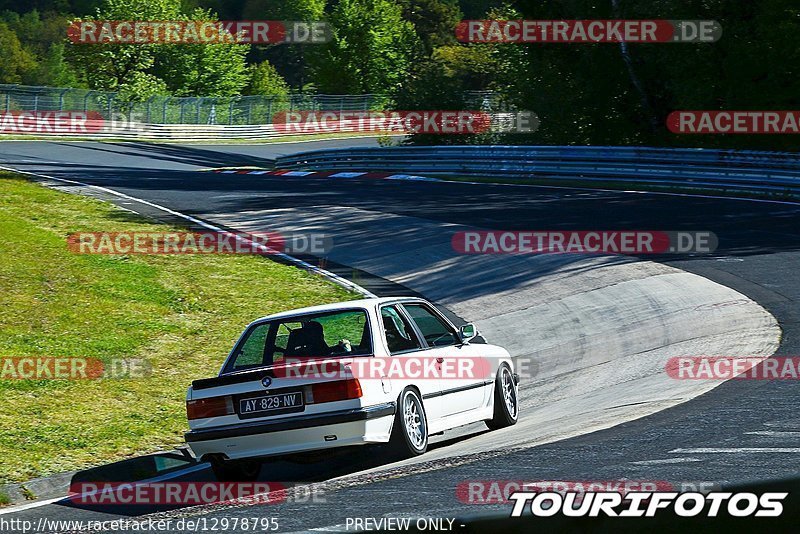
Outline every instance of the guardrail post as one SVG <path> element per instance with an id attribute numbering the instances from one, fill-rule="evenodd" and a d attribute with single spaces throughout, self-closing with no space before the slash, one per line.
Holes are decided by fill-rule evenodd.
<path id="1" fill-rule="evenodd" d="M 148 124 L 151 123 L 151 104 L 155 98 L 155 95 L 152 95 L 147 101 L 146 121 Z"/>
<path id="2" fill-rule="evenodd" d="M 59 97 L 59 111 L 64 111 L 64 96 L 67 91 L 69 91 L 69 89 L 64 89 L 60 92 Z"/>
<path id="3" fill-rule="evenodd" d="M 228 124 L 231 125 L 233 124 L 233 109 L 234 101 L 233 97 L 230 97 L 229 104 L 229 120 Z"/>

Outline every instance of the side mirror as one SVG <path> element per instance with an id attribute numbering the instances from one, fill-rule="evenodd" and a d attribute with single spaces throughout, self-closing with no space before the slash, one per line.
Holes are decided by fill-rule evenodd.
<path id="1" fill-rule="evenodd" d="M 469 324 L 462 325 L 459 329 L 459 337 L 463 344 L 474 338 L 477 337 L 478 333 L 476 328 L 474 324 L 468 323 Z"/>

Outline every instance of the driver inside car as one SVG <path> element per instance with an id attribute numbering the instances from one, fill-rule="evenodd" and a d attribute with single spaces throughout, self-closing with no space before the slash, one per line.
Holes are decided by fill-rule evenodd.
<path id="1" fill-rule="evenodd" d="M 349 340 L 345 339 L 340 340 L 338 344 L 330 348 L 325 341 L 323 326 L 318 321 L 308 321 L 303 323 L 302 327 L 294 330 L 290 333 L 286 351 L 286 356 L 299 357 L 322 357 L 334 354 L 341 354 L 351 352 L 352 348 Z"/>

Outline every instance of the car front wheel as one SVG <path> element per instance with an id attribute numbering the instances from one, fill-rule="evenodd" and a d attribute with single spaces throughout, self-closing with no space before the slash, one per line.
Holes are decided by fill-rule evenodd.
<path id="1" fill-rule="evenodd" d="M 426 452 L 428 445 L 428 425 L 423 403 L 418 392 L 412 388 L 406 388 L 400 395 L 389 445 L 393 456 L 399 459 L 420 455 Z"/>

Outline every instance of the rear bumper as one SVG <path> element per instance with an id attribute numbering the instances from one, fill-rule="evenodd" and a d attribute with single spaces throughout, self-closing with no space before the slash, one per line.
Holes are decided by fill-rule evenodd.
<path id="1" fill-rule="evenodd" d="M 223 454 L 231 459 L 248 457 L 265 456 L 375 442 L 384 442 L 388 440 L 397 404 L 392 402 L 362 408 L 310 415 L 299 415 L 267 421 L 251 422 L 191 431 L 185 434 L 186 441 L 197 457 L 212 454 Z"/>

